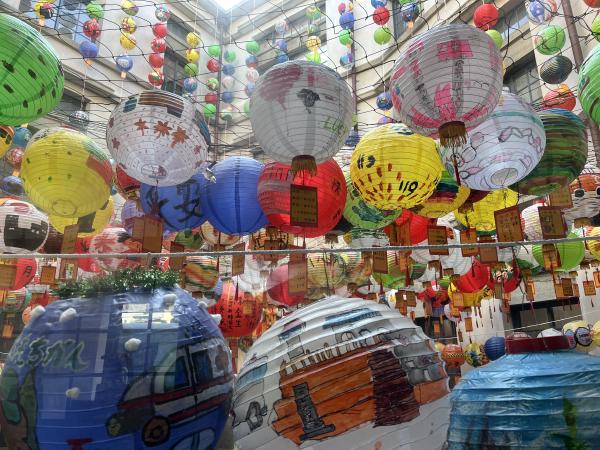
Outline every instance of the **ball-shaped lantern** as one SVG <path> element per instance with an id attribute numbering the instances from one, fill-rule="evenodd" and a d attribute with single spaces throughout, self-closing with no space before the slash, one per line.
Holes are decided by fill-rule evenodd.
<path id="1" fill-rule="evenodd" d="M 236 235 L 231 235 L 221 232 L 215 228 L 207 220 L 201 225 L 200 230 L 202 237 L 209 246 L 226 247 L 231 246 L 235 244 L 240 241 L 240 236 Z"/>
<path id="2" fill-rule="evenodd" d="M 464 293 L 473 293 L 481 291 L 488 283 L 490 276 L 488 268 L 477 260 L 474 260 L 470 271 L 462 275 L 455 282 L 456 289 Z"/>
<path id="3" fill-rule="evenodd" d="M 139 253 L 140 249 L 139 243 L 133 240 L 127 232 L 123 228 L 115 227 L 109 227 L 93 237 L 90 242 L 89 252 L 93 254 L 100 254 L 125 253 L 134 254 Z M 97 258 L 97 264 L 103 269 L 109 271 L 114 271 L 119 269 L 132 268 L 140 265 L 140 259 L 131 259 L 124 257 L 113 257 L 111 258 Z"/>
<path id="4" fill-rule="evenodd" d="M 552 89 L 545 94 L 544 95 L 542 104 L 545 109 L 557 108 L 564 109 L 571 111 L 576 107 L 576 99 L 575 95 L 569 87 L 565 84 L 561 84 L 557 87 Z"/>
<path id="5" fill-rule="evenodd" d="M 141 185 L 140 181 L 128 175 L 127 173 L 119 163 L 115 168 L 113 180 L 118 192 L 125 198 L 129 200 L 139 200 L 139 192 Z"/>
<path id="6" fill-rule="evenodd" d="M 347 283 L 349 291 L 353 291 L 358 287 L 367 284 L 372 273 L 372 258 L 363 258 L 360 252 L 349 252 L 349 253 L 342 254 L 346 264 L 347 278 Z"/>
<path id="7" fill-rule="evenodd" d="M 495 211 L 510 207 L 516 205 L 518 200 L 518 194 L 510 189 L 501 189 L 493 191 L 479 202 L 472 203 L 470 207 L 465 205 L 463 208 L 455 211 L 455 218 L 463 225 L 475 228 L 478 232 L 487 233 L 491 233 L 496 229 L 495 218 Z"/>
<path id="8" fill-rule="evenodd" d="M 552 55 L 557 53 L 564 47 L 566 40 L 566 34 L 563 28 L 557 25 L 549 25 L 549 26 L 541 30 L 534 38 L 535 47 L 538 52 L 544 55 Z"/>
<path id="9" fill-rule="evenodd" d="M 255 298 L 249 293 L 237 288 L 233 281 L 228 281 L 223 283 L 223 287 L 222 292 L 216 304 L 209 309 L 212 313 L 220 314 L 222 319 L 219 326 L 225 337 L 238 337 L 249 336 L 257 327 L 261 320 L 261 306 Z"/>
<path id="10" fill-rule="evenodd" d="M 354 227 L 349 232 L 344 235 L 344 241 L 352 248 L 385 247 L 389 245 L 389 238 L 382 230 L 370 230 Z"/>
<path id="11" fill-rule="evenodd" d="M 305 296 L 301 293 L 290 293 L 288 265 L 282 265 L 271 272 L 267 280 L 267 292 L 270 299 L 278 304 L 289 306 L 294 306 L 303 301 Z"/>
<path id="12" fill-rule="evenodd" d="M 345 81 L 338 73 L 324 65 L 297 60 L 274 66 L 258 79 L 255 90 L 250 100 L 250 118 L 254 135 L 267 156 L 279 162 L 292 165 L 293 170 L 307 169 L 313 173 L 316 165 L 332 157 L 342 146 L 352 125 L 353 103 L 352 95 Z"/>
<path id="13" fill-rule="evenodd" d="M 431 139 L 414 133 L 404 125 L 399 123 L 380 126 L 366 133 L 361 139 L 352 155 L 350 173 L 353 184 L 367 203 L 384 210 L 394 210 L 413 207 L 422 203 L 432 195 L 441 177 L 442 166 L 435 142 Z"/>
<path id="14" fill-rule="evenodd" d="M 210 142 L 210 134 L 207 126 L 196 106 L 191 100 L 166 91 L 152 90 L 133 95 L 124 100 L 112 113 L 109 120 L 106 137 L 108 148 L 112 156 L 128 174 L 144 183 L 157 186 L 171 186 L 185 182 L 193 176 L 207 156 L 207 149 Z"/>
<path id="15" fill-rule="evenodd" d="M 206 181 L 202 173 L 198 173 L 184 182 L 175 186 L 163 186 L 149 185 L 142 183 L 140 191 L 140 197 L 142 208 L 145 213 L 162 219 L 164 227 L 171 231 L 179 231 L 190 228 L 194 228 L 202 224 L 206 219 L 200 201 L 200 193 L 201 187 Z"/>
<path id="16" fill-rule="evenodd" d="M 442 159 L 448 172 L 455 175 L 457 170 L 461 181 L 470 188 L 489 191 L 507 187 L 523 178 L 533 170 L 542 157 L 546 141 L 544 127 L 537 113 L 521 97 L 505 91 L 491 115 L 481 124 L 469 132 L 466 145 L 461 148 L 446 147 L 441 149 Z"/>
<path id="17" fill-rule="evenodd" d="M 8 196 L 12 198 L 19 199 L 25 198 L 25 192 L 23 187 L 23 183 L 20 177 L 12 175 L 10 175 L 3 178 L 0 182 L 0 190 L 3 195 Z"/>
<path id="18" fill-rule="evenodd" d="M 344 212 L 344 218 L 354 226 L 365 229 L 379 229 L 391 223 L 400 215 L 401 211 L 391 211 L 381 210 L 365 202 L 358 191 L 353 184 L 349 173 L 345 174 L 347 190 L 347 195 Z"/>
<path id="19" fill-rule="evenodd" d="M 540 68 L 540 77 L 545 83 L 552 84 L 559 84 L 564 82 L 572 71 L 573 65 L 572 61 L 568 57 L 559 54 L 550 58 L 543 63 Z"/>
<path id="20" fill-rule="evenodd" d="M 574 348 L 578 351 L 583 352 L 589 352 L 592 348 L 592 333 L 590 329 L 590 324 L 584 320 L 578 320 L 566 323 L 562 326 L 562 334 L 572 339 Z"/>
<path id="21" fill-rule="evenodd" d="M 229 157 L 213 166 L 212 171 L 216 180 L 214 183 L 205 180 L 200 189 L 200 200 L 205 217 L 217 230 L 229 234 L 248 234 L 258 230 L 267 224 L 267 220 L 258 202 L 257 187 L 260 173 L 264 167 L 260 162 L 248 157 Z"/>
<path id="22" fill-rule="evenodd" d="M 473 19 L 474 25 L 478 28 L 483 30 L 487 30 L 493 27 L 497 24 L 499 16 L 499 10 L 494 4 L 490 3 L 484 3 L 476 8 L 473 15 Z"/>
<path id="23" fill-rule="evenodd" d="M 587 242 L 587 244 L 590 252 L 593 257 L 600 260 L 600 240 L 591 240 Z M 600 236 L 600 227 L 594 227 L 585 235 L 595 237 Z"/>
<path id="24" fill-rule="evenodd" d="M 466 360 L 464 352 L 461 346 L 457 344 L 447 344 L 444 348 L 442 352 L 442 358 L 446 364 L 450 367 L 459 367 L 464 364 Z"/>
<path id="25" fill-rule="evenodd" d="M 346 266 L 344 258 L 339 254 L 332 253 L 330 254 L 321 254 L 313 253 L 308 255 L 307 260 L 308 283 L 310 287 L 321 287 L 329 290 L 338 288 L 346 284 Z"/>
<path id="26" fill-rule="evenodd" d="M 397 58 L 390 81 L 390 86 L 396 117 L 416 132 L 428 136 L 439 138 L 443 146 L 458 146 L 465 142 L 466 131 L 478 125 L 485 120 L 498 103 L 502 86 L 502 59 L 498 49 L 490 37 L 483 32 L 469 25 L 455 23 L 435 27 L 412 38 Z"/>
<path id="27" fill-rule="evenodd" d="M 570 191 L 573 204 L 573 208 L 563 209 L 564 217 L 568 223 L 580 218 L 591 218 L 600 213 L 600 169 L 593 165 L 586 164 L 582 172 L 569 186 Z"/>
<path id="28" fill-rule="evenodd" d="M 597 123 L 600 123 L 600 109 L 596 107 L 600 96 L 600 83 L 597 74 L 600 69 L 600 49 L 597 45 L 590 52 L 579 68 L 578 81 L 578 96 L 583 109 L 589 117 Z"/>
<path id="29" fill-rule="evenodd" d="M 183 290 L 175 288 L 143 291 L 130 291 L 125 294 L 101 294 L 56 301 L 44 308 L 31 319 L 14 345 L 4 367 L 0 396 L 6 412 L 0 415 L 3 435 L 10 448 L 48 448 L 58 442 L 65 448 L 81 448 L 91 442 L 99 449 L 132 447 L 141 450 L 153 448 L 191 448 L 200 438 L 202 445 L 215 446 L 226 423 L 233 384 L 231 353 L 214 319 L 199 303 Z M 61 412 L 58 416 L 53 413 L 57 407 Z"/>
<path id="30" fill-rule="evenodd" d="M 21 174 L 25 191 L 33 204 L 50 214 L 63 217 L 81 217 L 93 213 L 105 205 L 109 198 L 112 179 L 112 170 L 108 159 L 98 145 L 89 136 L 67 129 L 51 129 L 38 132 L 29 142 L 24 155 Z"/>
<path id="31" fill-rule="evenodd" d="M 7 198 L 2 198 L 0 202 L 0 253 L 34 253 L 38 250 L 43 247 L 49 232 L 49 226 L 48 217 L 31 204 L 24 201 Z"/>
<path id="32" fill-rule="evenodd" d="M 561 265 L 553 270 L 566 272 L 572 270 L 578 266 L 585 256 L 585 245 L 583 241 L 572 241 L 570 242 L 561 242 L 557 244 L 554 244 L 558 252 L 560 264 Z M 544 266 L 544 257 L 542 245 L 533 245 L 532 252 L 534 257 L 540 266 Z M 566 236 L 569 238 L 577 238 L 577 234 L 570 233 Z M 590 250 L 593 254 L 592 246 L 590 244 Z"/>
<path id="33" fill-rule="evenodd" d="M 210 256 L 191 256 L 186 259 L 186 263 L 184 267 L 184 271 L 185 289 L 191 292 L 207 292 L 214 289 L 219 279 L 219 273 L 217 261 L 217 258 Z"/>
<path id="34" fill-rule="evenodd" d="M 493 361 L 497 360 L 505 354 L 505 338 L 501 336 L 493 336 L 486 341 L 484 345 L 484 349 L 485 353 L 490 360 Z"/>
<path id="35" fill-rule="evenodd" d="M 468 198 L 470 194 L 470 190 L 467 186 L 458 184 L 454 176 L 447 171 L 443 169 L 441 177 L 432 195 L 423 203 L 412 208 L 412 211 L 422 216 L 430 218 L 440 218 L 462 206 Z"/>
<path id="36" fill-rule="evenodd" d="M 76 224 L 79 224 L 78 236 L 84 237 L 98 234 L 108 225 L 112 218 L 114 213 L 114 202 L 111 196 L 103 207 L 91 214 L 77 218 L 68 218 L 57 216 L 49 216 L 50 224 L 60 233 L 64 233 L 65 227 Z"/>
<path id="37" fill-rule="evenodd" d="M 588 153 L 588 148 L 586 128 L 584 123 L 578 116 L 567 110 L 557 108 L 540 111 L 539 116 L 543 123 L 546 134 L 546 144 L 542 158 L 534 169 L 525 177 L 510 187 L 522 194 L 541 196 L 549 193 L 572 182 L 581 172 L 584 168 Z"/>
<path id="38" fill-rule="evenodd" d="M 600 358 L 577 352 L 562 349 L 568 348 L 567 338 L 562 336 L 535 339 L 521 338 L 507 338 L 507 355 L 479 369 L 468 372 L 454 388 L 450 397 L 452 405 L 448 438 L 448 449 L 473 448 L 508 447 L 517 442 L 519 447 L 535 450 L 554 448 L 564 448 L 574 445 L 583 448 L 593 448 L 597 439 L 597 428 L 589 418 L 600 412 L 600 403 L 597 399 L 598 389 L 594 381 L 600 374 Z M 511 407 L 506 407 L 508 389 L 510 391 Z M 507 424 L 512 424 L 507 432 Z M 532 401 L 532 393 L 536 400 Z"/>
<path id="39" fill-rule="evenodd" d="M 330 448 L 363 449 L 372 448 L 375 440 L 383 448 L 398 448 L 405 443 L 418 448 L 437 448 L 443 445 L 446 431 L 442 414 L 447 404 L 447 376 L 432 341 L 410 320 L 384 305 L 356 298 L 345 298 L 334 296 L 306 306 L 275 322 L 252 346 L 237 379 L 233 403 L 233 431 L 237 446 L 242 449 L 297 448 L 310 439 L 314 448 Z M 392 336 L 407 344 L 398 346 Z M 424 417 L 432 418 L 424 426 Z"/>
<path id="40" fill-rule="evenodd" d="M 556 13 L 558 8 L 557 4 L 555 0 L 530 0 L 528 11 L 529 19 L 536 24 L 542 24 L 547 22 L 551 20 Z"/>
<path id="41" fill-rule="evenodd" d="M 183 245 L 186 251 L 194 251 L 199 249 L 204 243 L 201 232 L 199 227 L 192 229 L 187 229 L 173 234 L 172 242 L 177 243 L 175 244 Z"/>
<path id="42" fill-rule="evenodd" d="M 3 63 L 2 78 L 2 94 L 0 98 L 0 124 L 18 126 L 35 120 L 49 113 L 57 106 L 61 99 L 64 86 L 64 74 L 58 55 L 42 34 L 24 22 L 9 14 L 2 13 L 0 17 L 0 40 L 3 44 L 0 53 L 0 59 Z"/>
<path id="43" fill-rule="evenodd" d="M 541 207 L 548 206 L 543 202 L 539 202 L 541 203 L 536 203 L 523 209 L 521 212 L 521 217 L 522 227 L 527 240 L 543 240 L 541 225 L 539 215 L 539 208 Z"/>
<path id="44" fill-rule="evenodd" d="M 285 232 L 308 237 L 315 237 L 324 235 L 336 225 L 342 216 L 345 204 L 347 192 L 344 176 L 340 168 L 334 160 L 328 160 L 318 165 L 315 175 L 303 172 L 292 173 L 291 167 L 280 163 L 270 163 L 265 166 L 259 178 L 258 185 L 258 198 L 260 205 L 271 224 Z M 308 191 L 316 191 L 316 222 L 295 224 L 291 222 L 291 189 L 304 189 Z"/>

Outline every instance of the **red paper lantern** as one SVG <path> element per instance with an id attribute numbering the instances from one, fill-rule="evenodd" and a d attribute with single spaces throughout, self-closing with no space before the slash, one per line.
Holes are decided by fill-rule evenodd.
<path id="1" fill-rule="evenodd" d="M 270 223 L 282 231 L 311 238 L 325 235 L 329 231 L 333 229 L 340 219 L 344 210 L 346 195 L 346 182 L 341 169 L 334 160 L 327 160 L 317 166 L 316 174 L 312 175 L 305 171 L 291 173 L 291 166 L 276 162 L 267 164 L 260 175 L 258 183 L 258 195 L 259 203 Z M 317 189 L 317 226 L 307 226 L 291 225 L 290 220 L 290 193 L 292 185 Z"/>
<path id="2" fill-rule="evenodd" d="M 492 4 L 488 3 L 489 4 L 484 4 L 477 7 L 474 13 L 473 18 L 474 23 L 476 27 L 483 30 L 487 30 L 496 25 L 499 17 L 499 12 L 497 8 Z"/>
<path id="3" fill-rule="evenodd" d="M 293 306 L 304 300 L 304 295 L 300 294 L 289 294 L 288 271 L 288 265 L 282 265 L 274 270 L 269 276 L 267 280 L 267 292 L 270 298 L 276 302 L 288 306 Z"/>
<path id="4" fill-rule="evenodd" d="M 83 25 L 83 31 L 84 35 L 93 40 L 98 39 L 101 33 L 101 28 L 99 24 L 96 19 L 91 19 L 86 21 Z"/>
<path id="5" fill-rule="evenodd" d="M 437 308 L 442 306 L 448 302 L 449 298 L 447 289 L 442 288 L 439 284 L 435 282 L 431 282 L 431 286 L 427 288 L 421 292 L 417 294 L 417 298 L 423 301 L 427 301 L 431 302 L 433 308 Z"/>
<path id="6" fill-rule="evenodd" d="M 396 219 L 395 223 L 400 226 L 407 222 L 411 225 L 409 225 L 411 244 L 415 245 L 424 241 L 428 238 L 427 229 L 429 224 L 435 224 L 437 220 L 421 216 L 410 211 L 411 210 L 404 209 L 401 215 Z M 383 228 L 389 236 L 390 226 Z"/>
<path id="7" fill-rule="evenodd" d="M 600 8 L 600 0 L 584 0 L 584 3 L 588 6 L 592 8 Z"/>
<path id="8" fill-rule="evenodd" d="M 6 260 L 1 264 L 4 266 L 11 266 L 16 267 L 16 271 L 15 278 L 11 287 L 8 288 L 8 290 L 17 290 L 22 288 L 32 281 L 36 273 L 37 267 L 35 259 L 25 258 L 21 258 L 14 260 Z"/>
<path id="9" fill-rule="evenodd" d="M 164 53 L 166 50 L 167 45 L 165 40 L 161 38 L 154 38 L 151 42 L 151 48 L 154 53 Z"/>
<path id="10" fill-rule="evenodd" d="M 490 289 L 494 289 L 495 283 L 501 283 L 503 293 L 510 293 L 516 290 L 520 284 L 522 279 L 520 271 L 517 266 L 513 267 L 506 265 L 500 269 L 487 269 L 490 273 L 488 281 L 488 286 Z"/>
<path id="11" fill-rule="evenodd" d="M 557 108 L 565 109 L 571 111 L 575 108 L 576 104 L 576 99 L 574 94 L 566 84 L 560 84 L 557 88 L 553 89 L 545 94 L 543 98 L 543 105 L 544 109 Z"/>
<path id="12" fill-rule="evenodd" d="M 223 282 L 223 291 L 217 303 L 208 310 L 213 314 L 221 314 L 220 329 L 225 337 L 235 337 L 250 336 L 260 323 L 261 317 L 261 309 L 259 304 L 251 294 L 237 289 L 236 285 L 232 281 Z"/>
<path id="13" fill-rule="evenodd" d="M 115 173 L 114 180 L 115 185 L 120 194 L 127 199 L 134 200 L 139 200 L 139 192 L 141 185 L 140 181 L 128 175 L 120 164 L 118 164 L 115 169 Z"/>
<path id="14" fill-rule="evenodd" d="M 210 92 L 205 95 L 205 103 L 215 104 L 218 102 L 218 98 L 217 94 Z"/>
<path id="15" fill-rule="evenodd" d="M 156 69 L 161 68 L 164 64 L 164 58 L 162 54 L 160 53 L 152 53 L 149 57 L 149 62 L 150 66 Z"/>
<path id="16" fill-rule="evenodd" d="M 168 32 L 167 24 L 163 22 L 156 22 L 152 27 L 152 31 L 155 37 L 158 38 L 164 38 L 167 36 Z"/>
<path id="17" fill-rule="evenodd" d="M 86 272 L 94 273 L 98 273 L 102 271 L 96 260 L 90 257 L 88 258 L 78 258 L 78 267 L 82 270 Z M 77 238 L 76 243 L 76 252 L 82 254 L 89 253 L 91 238 L 92 240 L 92 235 L 87 237 L 81 237 Z"/>
<path id="18" fill-rule="evenodd" d="M 466 293 L 473 293 L 481 290 L 489 282 L 489 268 L 474 258 L 471 270 L 467 273 L 459 277 L 459 278 L 454 284 L 459 291 Z"/>
<path id="19" fill-rule="evenodd" d="M 207 63 L 207 69 L 211 72 L 218 72 L 220 69 L 220 65 L 217 59 L 211 58 Z"/>
<path id="20" fill-rule="evenodd" d="M 464 364 L 466 359 L 463 351 L 460 345 L 454 344 L 447 344 L 442 351 L 442 358 L 446 363 L 450 367 L 459 367 Z"/>
<path id="21" fill-rule="evenodd" d="M 164 75 L 160 72 L 155 70 L 148 74 L 148 82 L 154 86 L 159 87 L 164 83 Z"/>
<path id="22" fill-rule="evenodd" d="M 388 22 L 390 17 L 390 13 L 388 9 L 384 6 L 380 6 L 375 9 L 375 10 L 373 14 L 373 22 L 379 25 L 384 25 Z"/>

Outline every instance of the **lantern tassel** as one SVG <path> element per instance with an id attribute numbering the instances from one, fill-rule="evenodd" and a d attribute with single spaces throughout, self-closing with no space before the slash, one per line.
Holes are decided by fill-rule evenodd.
<path id="1" fill-rule="evenodd" d="M 439 133 L 440 141 L 443 147 L 456 148 L 460 148 L 467 143 L 466 135 L 467 136 L 466 128 L 464 123 L 459 121 L 454 121 L 443 124 L 439 129 Z"/>
<path id="2" fill-rule="evenodd" d="M 317 165 L 315 160 L 313 156 L 307 155 L 302 155 L 293 157 L 290 172 L 294 174 L 301 171 L 306 171 L 312 176 L 316 175 L 317 171 Z"/>
<path id="3" fill-rule="evenodd" d="M 455 173 L 455 178 L 458 186 L 461 186 L 459 171 L 457 160 L 455 155 L 453 155 L 452 160 Z"/>
<path id="4" fill-rule="evenodd" d="M 338 236 L 332 233 L 329 233 L 325 235 L 325 243 L 330 244 L 337 244 L 338 242 Z"/>

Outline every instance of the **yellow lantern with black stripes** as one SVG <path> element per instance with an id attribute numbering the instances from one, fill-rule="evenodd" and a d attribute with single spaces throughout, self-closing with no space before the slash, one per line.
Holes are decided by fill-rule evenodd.
<path id="1" fill-rule="evenodd" d="M 64 233 L 65 227 L 76 224 L 79 224 L 78 236 L 82 237 L 93 236 L 102 232 L 109 224 L 114 212 L 114 202 L 112 197 L 109 197 L 108 201 L 99 209 L 91 214 L 78 218 L 68 218 L 57 216 L 49 216 L 50 224 L 60 233 Z"/>

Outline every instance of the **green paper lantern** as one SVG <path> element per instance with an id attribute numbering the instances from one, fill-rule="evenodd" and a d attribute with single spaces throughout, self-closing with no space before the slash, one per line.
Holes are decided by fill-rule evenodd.
<path id="1" fill-rule="evenodd" d="M 358 191 L 352 183 L 349 173 L 345 173 L 345 177 L 347 186 L 347 194 L 345 208 L 343 214 L 348 222 L 357 227 L 367 229 L 380 229 L 393 222 L 400 214 L 402 210 L 388 211 L 380 210 L 368 204 L 363 200 Z"/>
<path id="2" fill-rule="evenodd" d="M 321 11 L 319 7 L 317 6 L 309 6 L 308 8 L 307 6 L 306 14 L 309 19 L 314 20 L 315 20 L 321 17 Z"/>
<path id="3" fill-rule="evenodd" d="M 384 45 L 390 41 L 392 37 L 392 33 L 388 27 L 381 27 L 374 31 L 374 36 L 373 36 L 376 43 L 380 45 Z"/>
<path id="4" fill-rule="evenodd" d="M 497 30 L 491 29 L 484 32 L 493 40 L 493 41 L 498 49 L 501 49 L 503 45 L 503 37 Z"/>
<path id="5" fill-rule="evenodd" d="M 33 121 L 52 111 L 59 103 L 63 93 L 64 83 L 64 76 L 61 63 L 55 51 L 42 36 L 39 32 L 24 22 L 7 14 L 0 14 L 0 60 L 3 65 L 0 71 L 0 124 L 5 125 L 16 126 Z"/>
<path id="6" fill-rule="evenodd" d="M 248 99 L 244 101 L 243 106 L 243 111 L 246 116 L 249 117 L 250 113 L 250 104 L 249 99 Z"/>
<path id="7" fill-rule="evenodd" d="M 198 75 L 199 71 L 197 64 L 193 63 L 188 63 L 184 66 L 184 70 L 187 75 L 191 77 L 194 77 Z"/>
<path id="8" fill-rule="evenodd" d="M 218 45 L 211 45 L 207 48 L 207 52 L 209 56 L 213 58 L 217 58 L 220 56 L 221 52 L 221 47 Z"/>
<path id="9" fill-rule="evenodd" d="M 597 123 L 600 123 L 600 109 L 598 103 L 600 96 L 600 45 L 594 48 L 587 57 L 579 68 L 578 83 L 578 92 L 581 105 L 583 109 L 589 117 Z"/>
<path id="10" fill-rule="evenodd" d="M 100 20 L 104 18 L 104 11 L 103 6 L 93 1 L 92 1 L 86 5 L 86 12 L 88 16 L 92 19 Z"/>
<path id="11" fill-rule="evenodd" d="M 211 103 L 208 103 L 203 106 L 203 111 L 204 115 L 207 120 L 214 118 L 216 114 L 216 105 L 215 105 Z"/>
<path id="12" fill-rule="evenodd" d="M 219 85 L 219 81 L 215 78 L 209 78 L 206 83 L 206 87 L 211 91 L 215 91 L 218 89 Z"/>
<path id="13" fill-rule="evenodd" d="M 400 289 L 406 287 L 406 271 L 401 271 L 400 268 L 397 254 L 394 252 L 387 252 L 388 266 L 388 274 L 373 273 L 374 280 L 379 284 L 391 289 Z M 415 280 L 423 276 L 426 270 L 427 266 L 423 264 L 412 262 L 410 266 L 410 279 Z"/>
<path id="14" fill-rule="evenodd" d="M 579 265 L 585 256 L 585 245 L 583 241 L 578 241 L 576 242 L 562 242 L 555 245 L 558 251 L 561 265 L 556 271 L 570 271 Z M 542 267 L 544 264 L 544 259 L 542 245 L 533 245 L 532 252 L 535 259 Z M 575 238 L 578 236 L 572 232 L 567 235 L 568 238 Z"/>
<path id="15" fill-rule="evenodd" d="M 597 15 L 592 22 L 591 26 L 591 30 L 592 34 L 597 41 L 600 41 L 600 15 Z"/>
<path id="16" fill-rule="evenodd" d="M 308 25 L 307 30 L 309 35 L 318 35 L 320 32 L 321 31 L 319 26 L 317 24 L 313 23 L 312 23 Z"/>
<path id="17" fill-rule="evenodd" d="M 340 32 L 339 36 L 339 40 L 342 45 L 346 45 L 347 46 L 351 45 L 353 41 L 352 34 L 351 30 L 345 29 Z"/>
<path id="18" fill-rule="evenodd" d="M 536 36 L 534 41 L 537 51 L 544 55 L 552 55 L 557 53 L 564 47 L 566 40 L 566 35 L 564 30 L 560 26 L 554 25 L 550 25 L 544 29 Z"/>
<path id="19" fill-rule="evenodd" d="M 306 57 L 307 61 L 310 61 L 316 63 L 321 63 L 321 56 L 319 52 L 317 51 L 313 51 L 315 52 L 308 52 L 306 53 Z"/>
<path id="20" fill-rule="evenodd" d="M 588 149 L 586 129 L 585 125 L 580 118 L 568 110 L 555 108 L 544 110 L 539 113 L 546 135 L 546 145 L 541 159 L 534 169 L 525 177 L 510 187 L 522 194 L 540 196 L 547 194 L 561 187 L 569 185 L 583 170 L 587 159 Z"/>
<path id="21" fill-rule="evenodd" d="M 260 45 L 254 40 L 252 40 L 247 42 L 245 47 L 247 52 L 253 55 L 255 55 L 259 53 L 260 49 Z"/>
<path id="22" fill-rule="evenodd" d="M 225 61 L 231 63 L 235 61 L 236 59 L 236 54 L 234 50 L 226 50 L 224 54 L 224 57 Z"/>

